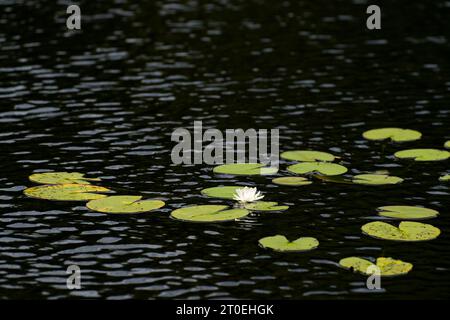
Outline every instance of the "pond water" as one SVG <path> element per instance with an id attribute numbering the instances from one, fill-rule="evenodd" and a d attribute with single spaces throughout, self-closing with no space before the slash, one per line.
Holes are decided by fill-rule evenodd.
<path id="1" fill-rule="evenodd" d="M 148 299 L 163 298 L 389 299 L 450 297 L 450 222 L 448 214 L 450 187 L 437 179 L 449 169 L 449 162 L 415 163 L 395 160 L 393 153 L 401 149 L 417 147 L 441 148 L 449 138 L 450 86 L 449 1 L 441 0 L 417 4 L 410 1 L 394 1 L 382 5 L 382 30 L 366 30 L 366 1 L 256 1 L 252 0 L 120 1 L 81 1 L 82 31 L 66 30 L 66 1 L 0 1 L 0 298 L 56 298 L 75 297 Z M 297 188 L 274 185 L 269 177 L 237 177 L 213 174 L 209 165 L 172 165 L 170 155 L 173 129 L 192 126 L 195 120 L 202 120 L 204 128 L 257 128 L 280 129 L 280 150 L 309 149 L 335 153 L 352 174 L 385 170 L 406 180 L 400 185 L 379 188 L 318 182 Z M 78 171 L 103 178 L 103 185 L 130 194 L 163 199 L 167 206 L 149 214 L 121 216 L 90 212 L 82 203 L 53 202 L 26 198 L 21 192 L 34 184 L 27 179 L 30 173 L 46 171 Z M 281 213 L 253 214 L 239 221 L 220 224 L 183 223 L 169 218 L 170 211 L 186 205 L 228 202 L 201 196 L 200 189 L 226 184 L 256 186 L 266 194 L 266 199 L 289 205 L 290 209 Z M 382 218 L 376 216 L 376 207 L 395 204 L 424 206 L 440 211 L 440 217 L 425 221 L 441 229 L 442 235 L 436 240 L 411 244 L 372 239 L 360 233 L 362 224 Z M 392 257 L 415 264 L 409 275 L 382 280 L 382 293 L 366 289 L 366 278 L 338 268 L 339 259 L 355 255 L 369 258 Z M 259 238 L 281 233 L 292 239 L 308 235 L 321 241 L 318 249 L 300 254 L 275 253 L 258 247 Z M 368 129 L 391 126 L 410 128 L 423 132 L 423 139 L 400 146 L 365 141 L 360 134 Z M 70 291 L 66 289 L 66 268 L 73 263 L 82 269 L 82 289 Z M 285 166 L 293 162 L 282 161 L 279 176 L 286 175 Z"/>

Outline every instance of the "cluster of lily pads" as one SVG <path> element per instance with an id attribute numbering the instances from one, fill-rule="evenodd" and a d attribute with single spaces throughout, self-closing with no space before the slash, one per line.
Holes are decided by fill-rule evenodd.
<path id="1" fill-rule="evenodd" d="M 122 214 L 147 212 L 161 208 L 166 204 L 162 201 L 154 199 L 142 200 L 142 196 L 132 195 L 108 195 L 114 191 L 91 183 L 102 181 L 98 178 L 86 178 L 83 173 L 71 172 L 47 172 L 30 175 L 29 179 L 42 185 L 25 189 L 24 194 L 33 198 L 61 201 L 87 201 L 86 206 L 91 210 L 104 213 Z M 377 185 L 397 184 L 403 182 L 403 178 L 377 173 L 355 175 L 351 179 L 341 176 L 349 171 L 344 165 L 335 162 L 340 158 L 326 152 L 304 150 L 284 151 L 280 156 L 285 160 L 298 162 L 287 167 L 287 171 L 297 175 L 278 177 L 271 180 L 275 184 L 286 186 L 305 186 L 313 183 L 312 178 L 318 178 L 324 181 L 350 184 Z M 245 217 L 252 212 L 285 211 L 290 207 L 273 201 L 260 201 L 264 196 L 255 188 L 235 186 L 219 186 L 200 190 L 203 196 L 234 201 L 231 206 L 227 204 L 213 205 L 200 205 L 188 206 L 173 210 L 170 215 L 173 219 L 189 222 L 219 222 L 232 221 Z M 377 239 L 412 242 L 432 240 L 439 236 L 441 230 L 431 225 L 414 221 L 438 217 L 439 212 L 431 209 L 412 206 L 384 206 L 378 208 L 378 215 L 388 218 L 402 220 L 397 227 L 389 223 L 377 221 L 368 223 L 361 227 L 362 233 Z M 374 263 L 360 257 L 348 257 L 338 261 L 341 267 L 369 275 L 370 266 L 376 266 L 383 276 L 394 276 L 408 273 L 412 268 L 411 263 L 380 256 Z M 319 246 L 319 241 L 312 237 L 302 237 L 290 242 L 283 234 L 261 238 L 258 243 L 261 247 L 280 252 L 300 252 L 314 249 Z M 216 166 L 213 170 L 217 174 L 240 175 L 272 175 L 278 173 L 278 168 L 270 167 L 257 163 L 234 163 Z M 394 142 L 402 142 L 418 140 L 422 136 L 420 132 L 414 130 L 397 128 L 383 128 L 365 131 L 362 136 L 369 140 L 390 140 Z M 431 149 L 411 149 L 395 152 L 394 157 L 401 159 L 412 159 L 416 161 L 440 161 L 450 158 L 450 152 L 445 150 Z M 450 174 L 440 178 L 441 182 L 450 180 Z M 450 140 L 444 144 L 444 148 L 450 148 Z"/>

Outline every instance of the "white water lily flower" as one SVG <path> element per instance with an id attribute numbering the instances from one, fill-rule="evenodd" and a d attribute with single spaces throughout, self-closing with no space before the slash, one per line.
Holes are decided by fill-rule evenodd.
<path id="1" fill-rule="evenodd" d="M 256 187 L 254 188 L 245 187 L 243 188 L 236 189 L 234 196 L 234 200 L 244 203 L 253 202 L 261 199 L 264 198 L 264 194 L 263 196 L 259 190 L 258 192 Z"/>

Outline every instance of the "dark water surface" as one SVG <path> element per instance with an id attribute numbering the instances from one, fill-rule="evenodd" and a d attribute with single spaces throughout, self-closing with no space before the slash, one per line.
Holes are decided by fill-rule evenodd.
<path id="1" fill-rule="evenodd" d="M 66 1 L 0 1 L 0 298 L 63 298 L 67 297 L 136 298 L 266 298 L 347 299 L 450 298 L 450 255 L 449 184 L 440 183 L 437 178 L 449 169 L 449 162 L 413 164 L 393 159 L 394 151 L 414 147 L 441 147 L 450 137 L 450 27 L 450 2 L 444 0 L 423 2 L 393 1 L 382 5 L 382 31 L 366 30 L 366 1 L 254 1 L 250 0 L 180 1 L 116 1 L 82 1 L 82 31 L 66 31 Z M 191 127 L 194 120 L 201 120 L 206 128 L 280 128 L 281 150 L 308 149 L 327 151 L 339 155 L 352 174 L 384 170 L 406 179 L 402 185 L 377 188 L 316 182 L 307 187 L 291 188 L 271 184 L 271 177 L 233 177 L 214 175 L 209 165 L 172 166 L 170 133 L 177 127 Z M 158 212 L 132 216 L 118 216 L 89 212 L 82 203 L 51 202 L 25 198 L 21 191 L 32 184 L 27 178 L 32 172 L 49 171 L 79 171 L 104 179 L 103 186 L 120 189 L 120 193 L 139 194 L 164 199 L 168 205 Z M 284 213 L 254 214 L 238 222 L 219 224 L 188 224 L 169 219 L 171 210 L 190 204 L 224 203 L 200 196 L 200 189 L 221 184 L 256 186 L 267 194 L 265 198 L 292 206 Z M 399 243 L 372 239 L 361 234 L 360 226 L 376 219 L 375 207 L 398 204 L 424 206 L 441 211 L 438 218 L 427 221 L 443 231 L 437 240 L 420 243 Z M 383 293 L 366 290 L 365 278 L 337 267 L 339 259 L 355 255 L 370 258 L 389 256 L 413 263 L 414 269 L 408 276 L 382 280 Z M 279 233 L 289 237 L 312 236 L 320 240 L 320 248 L 303 254 L 278 254 L 258 248 L 257 239 Z M 381 145 L 363 140 L 360 133 L 368 129 L 389 126 L 409 127 L 424 132 L 423 140 L 399 146 L 387 145 L 383 155 Z M 67 291 L 65 268 L 74 263 L 82 268 L 82 290 Z M 280 176 L 285 174 L 286 162 L 282 162 Z"/>

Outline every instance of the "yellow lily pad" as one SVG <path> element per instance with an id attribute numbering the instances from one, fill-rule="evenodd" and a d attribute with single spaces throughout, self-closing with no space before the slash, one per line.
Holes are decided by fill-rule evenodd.
<path id="1" fill-rule="evenodd" d="M 54 185 L 45 185 L 28 188 L 24 190 L 24 194 L 29 197 L 33 198 L 49 200 L 62 201 L 87 201 L 107 197 L 103 193 L 111 192 L 111 190 L 103 187 L 91 185 L 81 184 L 56 184 Z"/>
<path id="2" fill-rule="evenodd" d="M 362 175 L 357 175 L 353 177 L 352 181 L 356 184 L 369 185 L 377 185 L 396 184 L 400 183 L 404 180 L 403 179 L 395 176 L 392 176 L 380 174 L 360 174 Z"/>
<path id="3" fill-rule="evenodd" d="M 420 220 L 425 219 L 432 218 L 436 217 L 439 213 L 438 211 L 426 208 L 421 207 L 409 206 L 384 206 L 378 208 L 379 212 L 377 213 L 381 216 L 398 219 L 409 220 Z"/>
<path id="4" fill-rule="evenodd" d="M 229 206 L 225 205 L 200 205 L 196 206 L 192 206 L 173 210 L 170 216 L 178 220 L 186 221 L 191 222 L 222 222 L 231 221 L 247 216 L 249 213 L 249 211 L 245 209 L 229 209 Z"/>
<path id="5" fill-rule="evenodd" d="M 396 152 L 394 156 L 401 159 L 412 159 L 416 161 L 440 161 L 448 159 L 450 156 L 450 152 L 445 150 L 429 149 L 410 149 L 408 150 L 404 150 Z"/>
<path id="6" fill-rule="evenodd" d="M 137 213 L 148 212 L 162 207 L 166 204 L 160 200 L 141 200 L 143 196 L 125 196 L 121 195 L 119 196 L 110 196 L 94 200 L 89 201 L 86 205 L 88 208 L 94 211 L 106 213 L 122 214 Z"/>
<path id="7" fill-rule="evenodd" d="M 293 151 L 288 151 L 281 153 L 280 157 L 283 159 L 303 162 L 307 162 L 324 161 L 330 162 L 334 161 L 335 157 L 335 156 L 329 153 L 317 151 L 301 150 L 295 150 Z"/>
<path id="8" fill-rule="evenodd" d="M 343 268 L 353 270 L 354 272 L 358 272 L 368 276 L 369 275 L 374 274 L 370 267 L 375 266 L 380 270 L 380 276 L 395 276 L 407 274 L 408 272 L 412 270 L 413 266 L 411 263 L 405 262 L 400 260 L 396 260 L 391 258 L 380 257 L 376 259 L 376 264 L 375 264 L 368 260 L 362 258 L 356 257 L 350 257 L 339 260 L 339 263 Z"/>
<path id="9" fill-rule="evenodd" d="M 420 139 L 422 135 L 419 131 L 409 129 L 395 128 L 382 128 L 376 129 L 369 130 L 363 133 L 363 137 L 368 140 L 373 140 L 378 141 L 383 140 L 390 139 L 395 142 L 401 142 L 412 141 Z"/>
<path id="10" fill-rule="evenodd" d="M 90 181 L 102 181 L 98 178 L 86 178 L 83 173 L 75 172 L 46 172 L 44 173 L 39 173 L 33 174 L 29 176 L 29 180 L 36 183 L 52 185 L 53 184 L 90 184 Z"/>
<path id="11" fill-rule="evenodd" d="M 289 241 L 285 236 L 281 235 L 275 235 L 277 236 L 266 237 L 259 240 L 259 244 L 264 248 L 268 248 L 275 251 L 284 252 L 297 252 L 308 251 L 316 248 L 319 246 L 319 242 L 316 238 L 310 237 L 301 237 L 294 241 Z"/>
<path id="12" fill-rule="evenodd" d="M 293 173 L 299 174 L 318 173 L 329 176 L 340 175 L 346 173 L 348 169 L 341 165 L 333 163 L 323 162 L 304 162 L 295 164 L 288 167 L 287 170 Z"/>
<path id="13" fill-rule="evenodd" d="M 364 225 L 361 228 L 364 233 L 374 238 L 387 240 L 404 241 L 410 241 L 410 242 L 431 240 L 437 238 L 440 234 L 440 230 L 432 225 L 417 222 L 407 221 L 403 221 L 400 223 L 398 228 L 390 224 L 384 222 L 377 221 L 371 222 Z"/>

